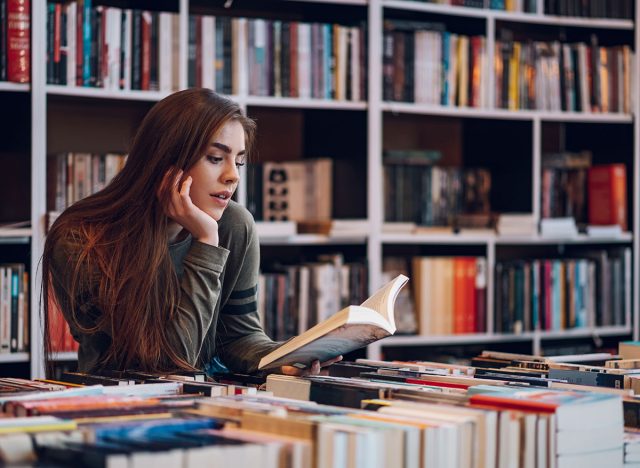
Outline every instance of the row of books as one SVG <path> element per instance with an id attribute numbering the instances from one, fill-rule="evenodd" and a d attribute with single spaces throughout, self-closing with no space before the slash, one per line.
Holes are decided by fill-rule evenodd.
<path id="1" fill-rule="evenodd" d="M 189 86 L 208 87 L 226 94 L 246 94 L 258 96 L 292 97 L 360 101 L 365 99 L 366 73 L 366 39 L 363 26 L 351 26 L 323 23 L 310 23 L 264 19 L 236 18 L 193 15 L 189 19 Z"/>
<path id="2" fill-rule="evenodd" d="M 545 14 L 553 15 L 598 18 L 629 19 L 633 19 L 633 0 L 619 0 L 615 1 L 599 0 L 545 0 L 544 5 L 544 10 Z"/>
<path id="3" fill-rule="evenodd" d="M 29 275 L 24 264 L 13 263 L 15 264 L 0 264 L 0 353 L 25 352 L 29 350 L 29 328 L 30 324 L 29 315 Z"/>
<path id="4" fill-rule="evenodd" d="M 486 311 L 487 265 L 485 257 L 460 257 L 412 257 L 412 287 L 419 334 L 424 336 L 461 334 L 466 333 L 486 333 Z"/>
<path id="5" fill-rule="evenodd" d="M 634 53 L 628 45 L 612 46 L 599 46 L 594 34 L 590 44 L 582 43 L 541 42 L 543 41 L 521 42 L 509 40 L 497 40 L 495 52 L 495 107 L 512 110 L 527 109 L 535 110 L 610 113 L 630 113 L 632 94 Z"/>
<path id="6" fill-rule="evenodd" d="M 384 187 L 385 222 L 413 222 L 423 226 L 452 226 L 458 216 L 464 214 L 483 214 L 488 215 L 491 211 L 490 206 L 491 174 L 487 169 L 472 168 L 443 167 L 394 161 L 385 158 L 383 171 Z"/>
<path id="7" fill-rule="evenodd" d="M 367 266 L 362 263 L 345 263 L 341 254 L 319 256 L 318 262 L 286 266 L 276 266 L 264 269 L 259 278 L 258 289 L 258 309 L 265 332 L 273 339 L 278 341 L 285 340 L 302 333 L 347 306 L 353 304 L 361 304 L 368 296 Z"/>
<path id="8" fill-rule="evenodd" d="M 609 251 L 599 250 L 590 252 L 581 259 L 579 253 L 575 259 L 549 259 L 521 260 L 497 263 L 495 271 L 495 331 L 499 333 L 518 333 L 536 330 L 560 330 L 601 326 L 624 326 L 631 314 L 631 252 L 628 247 Z"/>
<path id="9" fill-rule="evenodd" d="M 122 168 L 126 161 L 126 155 L 110 153 L 106 154 L 75 153 L 70 152 L 48 156 L 47 169 L 47 205 L 49 210 L 59 212 L 79 200 L 102 190 Z"/>
<path id="10" fill-rule="evenodd" d="M 178 88 L 179 26 L 179 16 L 175 13 L 126 9 L 98 5 L 93 7 L 91 1 L 72 1 L 67 3 L 50 2 L 47 6 L 47 83 L 71 86 L 95 87 L 116 90 L 148 90 L 169 92 Z"/>
<path id="11" fill-rule="evenodd" d="M 577 154 L 566 153 L 543 155 L 541 199 L 541 210 L 542 218 L 552 218 L 573 217 L 578 225 L 618 225 L 623 230 L 627 230 L 627 181 L 626 168 L 624 164 L 591 165 L 591 155 L 588 151 Z"/>
<path id="12" fill-rule="evenodd" d="M 536 0 L 415 0 L 429 3 L 476 8 L 488 8 L 496 10 L 531 13 L 536 13 Z"/>
<path id="13" fill-rule="evenodd" d="M 482 36 L 467 36 L 447 32 L 444 24 L 414 21 L 386 20 L 384 24 L 383 51 L 383 100 L 388 101 L 416 102 L 435 105 L 473 107 L 487 107 L 488 102 L 485 90 L 488 77 L 486 50 L 486 38 Z"/>
<path id="14" fill-rule="evenodd" d="M 333 160 L 328 158 L 318 158 L 295 161 L 255 163 L 250 164 L 247 173 L 247 207 L 256 220 L 279 221 L 330 220 L 332 216 L 333 202 L 332 198 L 333 184 Z"/>
<path id="15" fill-rule="evenodd" d="M 170 462 L 172 466 L 199 466 L 221 455 L 244 465 L 310 467 L 354 466 L 424 468 L 440 467 L 463 468 L 507 466 L 622 466 L 624 449 L 623 424 L 631 424 L 639 404 L 632 391 L 598 386 L 586 386 L 567 383 L 583 373 L 613 377 L 600 383 L 629 380 L 638 372 L 609 367 L 567 364 L 561 359 L 485 351 L 474 360 L 473 367 L 431 362 L 401 362 L 361 360 L 332 365 L 327 376 L 295 377 L 272 374 L 266 378 L 266 392 L 255 387 L 260 382 L 250 376 L 217 376 L 218 382 L 206 382 L 202 373 L 158 375 L 132 371 L 105 372 L 101 375 L 65 373 L 59 382 L 0 379 L 0 401 L 5 418 L 0 421 L 0 456 L 5 463 L 45 462 L 89 466 L 111 466 L 117 463 L 135 467 Z M 566 379 L 552 378 L 553 372 L 566 372 Z"/>
<path id="16" fill-rule="evenodd" d="M 30 81 L 30 26 L 31 22 L 30 7 L 30 0 L 0 0 L 0 81 L 8 81 L 20 83 L 26 83 Z"/>

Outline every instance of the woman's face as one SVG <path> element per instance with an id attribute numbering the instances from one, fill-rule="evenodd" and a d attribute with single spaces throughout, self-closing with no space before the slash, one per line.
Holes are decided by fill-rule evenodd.
<path id="1" fill-rule="evenodd" d="M 242 124 L 234 119 L 224 124 L 220 130 L 211 140 L 208 148 L 203 156 L 185 175 L 193 178 L 190 194 L 192 201 L 195 205 L 217 221 L 220 219 L 232 196 L 237 187 L 239 180 L 239 167 L 245 164 L 245 133 Z"/>

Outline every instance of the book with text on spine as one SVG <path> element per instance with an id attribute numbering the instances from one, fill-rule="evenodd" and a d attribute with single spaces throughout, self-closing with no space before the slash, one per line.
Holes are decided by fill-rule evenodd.
<path id="1" fill-rule="evenodd" d="M 291 365 L 303 369 L 307 367 L 315 360 L 322 362 L 365 346 L 380 339 L 394 334 L 396 330 L 394 315 L 394 303 L 401 288 L 405 285 L 409 278 L 403 275 L 399 275 L 385 285 L 359 306 L 348 306 L 324 321 L 316 325 L 300 335 L 293 338 L 262 358 L 259 364 L 259 369 L 268 369 L 287 365 Z"/>

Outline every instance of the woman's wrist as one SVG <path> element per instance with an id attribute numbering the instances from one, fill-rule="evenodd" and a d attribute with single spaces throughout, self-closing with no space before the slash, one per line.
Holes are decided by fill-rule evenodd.
<path id="1" fill-rule="evenodd" d="M 210 236 L 204 236 L 196 239 L 199 241 L 199 242 L 218 247 L 219 243 L 219 237 L 217 236 L 212 236 L 208 235 Z"/>

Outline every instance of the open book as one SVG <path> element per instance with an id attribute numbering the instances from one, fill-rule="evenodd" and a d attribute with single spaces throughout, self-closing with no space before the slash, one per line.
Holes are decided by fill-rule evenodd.
<path id="1" fill-rule="evenodd" d="M 292 365 L 299 368 L 306 368 L 316 359 L 322 362 L 362 347 L 380 339 L 394 334 L 396 330 L 394 315 L 394 304 L 399 291 L 405 285 L 409 278 L 404 275 L 400 275 L 385 285 L 359 306 L 349 306 L 338 312 L 326 320 L 316 325 L 300 335 L 293 338 L 262 358 L 259 364 L 259 370 L 279 367 L 285 365 Z"/>

